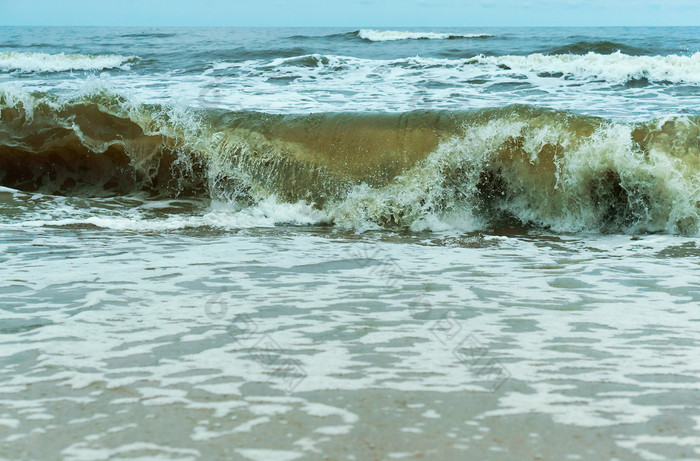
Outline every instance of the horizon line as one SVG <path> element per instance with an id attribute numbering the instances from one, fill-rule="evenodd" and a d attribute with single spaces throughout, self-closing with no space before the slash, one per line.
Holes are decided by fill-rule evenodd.
<path id="1" fill-rule="evenodd" d="M 330 26 L 326 25 L 322 26 L 304 25 L 191 25 L 142 25 L 126 24 L 122 25 L 106 24 L 16 24 L 0 24 L 0 27 L 131 27 L 136 28 L 147 27 L 170 28 L 258 28 L 262 29 L 279 28 L 313 28 L 320 29 L 343 28 L 353 28 L 357 29 L 376 28 L 385 29 L 414 28 L 412 29 L 425 28 L 618 28 L 622 27 L 631 28 L 645 28 L 678 27 L 689 28 L 700 27 L 700 25 L 657 24 L 653 25 L 580 25 L 419 25 L 414 25 L 410 26 L 402 25 L 386 25 L 382 26 L 376 25 L 334 25 Z"/>

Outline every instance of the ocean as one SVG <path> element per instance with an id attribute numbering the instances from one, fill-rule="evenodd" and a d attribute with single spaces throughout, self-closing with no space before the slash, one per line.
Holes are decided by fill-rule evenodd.
<path id="1" fill-rule="evenodd" d="M 438 460 L 681 460 L 700 456 L 700 28 L 0 28 L 0 459 L 337 460 L 433 459 Z"/>

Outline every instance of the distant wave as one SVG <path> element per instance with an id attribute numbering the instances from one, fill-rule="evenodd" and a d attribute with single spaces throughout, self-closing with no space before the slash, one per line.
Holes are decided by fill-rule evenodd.
<path id="1" fill-rule="evenodd" d="M 120 37 L 127 38 L 164 38 L 173 37 L 178 34 L 172 33 L 143 33 L 137 33 L 125 34 Z"/>
<path id="2" fill-rule="evenodd" d="M 435 39 L 437 40 L 452 39 L 485 38 L 492 37 L 488 34 L 471 34 L 449 33 L 421 32 L 399 31 L 384 31 L 368 29 L 362 29 L 356 33 L 360 38 L 374 42 L 405 40 L 428 40 Z"/>
<path id="3" fill-rule="evenodd" d="M 687 83 L 700 84 L 700 51 L 691 56 L 670 55 L 666 56 L 631 56 L 617 52 L 610 54 L 599 54 L 590 52 L 584 55 L 569 54 L 555 55 L 534 54 L 527 56 L 481 56 L 469 61 L 469 64 L 491 64 L 506 70 L 525 73 L 534 72 L 550 76 L 586 79 L 591 78 L 601 79 L 611 83 L 623 84 L 631 81 L 644 79 L 650 82 Z"/>
<path id="4" fill-rule="evenodd" d="M 111 69 L 117 68 L 126 70 L 130 69 L 130 65 L 140 59 L 134 56 L 127 57 L 119 55 L 104 55 L 58 54 L 35 53 L 29 52 L 0 52 L 0 71 L 37 72 L 59 72 L 83 70 L 88 71 Z"/>
<path id="5" fill-rule="evenodd" d="M 584 55 L 590 52 L 600 54 L 612 54 L 618 51 L 628 55 L 643 55 L 651 53 L 647 49 L 631 46 L 620 43 L 607 41 L 598 41 L 592 42 L 584 41 L 580 41 L 574 43 L 556 47 L 543 51 L 543 53 L 551 55 L 570 54 Z"/>
<path id="6" fill-rule="evenodd" d="M 354 32 L 339 33 L 327 35 L 295 35 L 288 37 L 290 39 L 299 40 L 328 39 L 342 39 L 346 40 L 348 39 L 357 38 L 359 31 L 352 31 Z"/>

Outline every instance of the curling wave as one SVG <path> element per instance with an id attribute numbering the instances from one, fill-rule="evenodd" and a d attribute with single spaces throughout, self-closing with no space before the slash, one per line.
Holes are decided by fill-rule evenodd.
<path id="1" fill-rule="evenodd" d="M 119 55 L 105 55 L 53 54 L 26 52 L 0 52 L 0 71 L 14 71 L 24 73 L 40 72 L 49 73 L 72 71 L 95 71 L 111 69 L 117 69 L 128 70 L 132 64 L 138 61 L 138 57 L 132 56 L 128 57 Z"/>
<path id="2" fill-rule="evenodd" d="M 661 119 L 637 124 L 613 122 L 554 110 L 520 106 L 465 112 L 426 111 L 397 114 L 354 114 L 276 115 L 260 113 L 212 111 L 201 114 L 159 106 L 140 106 L 116 95 L 103 92 L 64 101 L 43 93 L 20 97 L 6 93 L 0 95 L 0 185 L 20 190 L 73 195 L 122 194 L 142 189 L 158 196 L 196 196 L 227 203 L 238 212 L 280 206 L 287 214 L 303 209 L 299 222 L 322 222 L 357 229 L 374 227 L 471 230 L 506 224 L 543 227 L 559 231 L 666 232 L 697 235 L 700 221 L 700 119 L 695 117 Z"/>

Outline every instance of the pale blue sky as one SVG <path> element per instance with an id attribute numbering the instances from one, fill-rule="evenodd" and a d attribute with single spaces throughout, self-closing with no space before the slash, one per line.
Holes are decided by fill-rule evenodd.
<path id="1" fill-rule="evenodd" d="M 254 0 L 250 1 L 230 0 L 34 0 L 0 0 L 0 25 L 103 25 L 126 26 L 344 26 L 352 27 L 369 26 L 513 26 L 696 25 L 700 25 L 700 0 L 436 0 Z"/>

